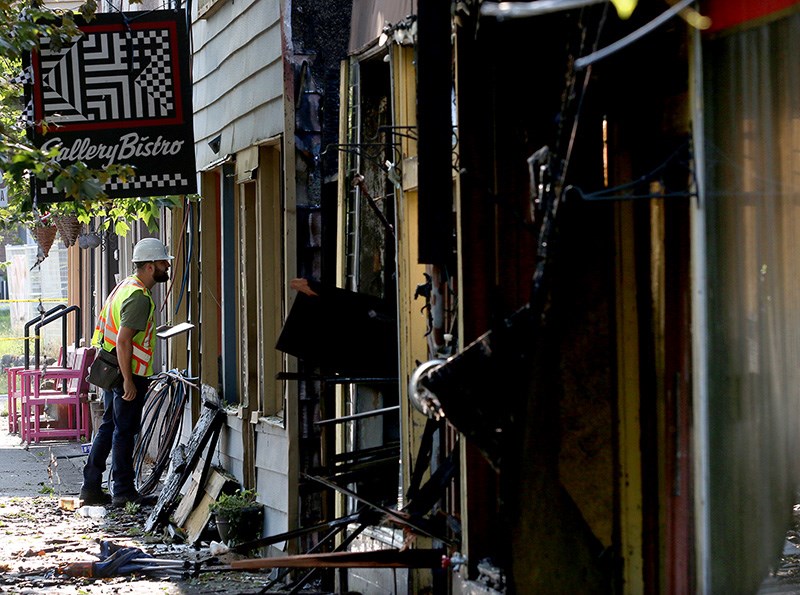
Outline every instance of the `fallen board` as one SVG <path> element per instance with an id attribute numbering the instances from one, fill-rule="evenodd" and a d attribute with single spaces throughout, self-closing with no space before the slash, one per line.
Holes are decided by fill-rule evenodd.
<path id="1" fill-rule="evenodd" d="M 185 495 L 180 502 L 171 518 L 172 522 L 179 527 L 183 527 L 189 516 L 199 503 L 204 494 L 204 489 L 208 490 L 210 475 L 214 470 L 218 474 L 224 475 L 228 481 L 236 483 L 237 480 L 220 467 L 213 469 L 208 465 L 206 457 L 201 457 L 194 471 L 191 476 L 191 483 Z M 208 472 L 204 474 L 205 467 L 208 467 Z"/>
<path id="2" fill-rule="evenodd" d="M 194 506 L 195 501 L 201 488 L 199 481 L 198 476 L 202 474 L 202 469 L 196 469 L 192 475 L 192 481 L 187 492 L 182 498 L 174 513 L 171 517 L 171 522 L 179 527 L 183 527 Z M 202 466 L 200 463 L 198 467 Z"/>
<path id="3" fill-rule="evenodd" d="M 212 469 L 208 479 L 203 489 L 203 494 L 198 504 L 190 513 L 183 528 L 187 535 L 186 542 L 191 545 L 197 542 L 204 529 L 208 523 L 211 513 L 208 507 L 215 501 L 222 491 L 224 486 L 230 481 L 230 477 L 213 469 Z"/>

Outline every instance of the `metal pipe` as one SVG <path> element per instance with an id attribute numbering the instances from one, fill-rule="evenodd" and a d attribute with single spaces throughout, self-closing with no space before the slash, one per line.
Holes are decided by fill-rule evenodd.
<path id="1" fill-rule="evenodd" d="M 398 379 L 395 377 L 325 377 L 324 381 L 330 384 L 366 384 L 389 383 L 396 383 Z"/>
<path id="2" fill-rule="evenodd" d="M 379 504 L 374 503 L 357 493 L 326 478 L 301 472 L 301 478 L 312 480 L 361 502 L 367 506 L 382 513 L 393 521 L 434 539 L 441 541 L 447 545 L 453 545 L 453 540 L 443 535 L 436 535 L 433 530 L 427 528 L 428 523 L 427 519 L 407 516 L 401 511 L 395 510 Z"/>
<path id="3" fill-rule="evenodd" d="M 706 266 L 708 250 L 705 203 L 705 156 L 702 40 L 697 29 L 691 39 L 690 90 L 695 169 L 695 181 L 698 200 L 694 202 L 690 211 L 692 288 L 691 299 L 692 323 L 692 411 L 693 477 L 695 542 L 696 592 L 701 595 L 711 594 L 711 524 L 709 503 L 710 493 L 710 445 L 708 322 L 708 274 Z"/>
<path id="4" fill-rule="evenodd" d="M 574 62 L 574 67 L 576 71 L 582 70 L 596 62 L 605 58 L 624 48 L 648 34 L 672 18 L 677 15 L 696 0 L 682 0 L 648 23 L 619 40 L 602 49 L 580 58 Z"/>
<path id="5" fill-rule="evenodd" d="M 397 411 L 400 409 L 399 405 L 385 408 L 368 411 L 340 417 L 317 421 L 313 423 L 317 426 L 319 426 L 342 423 L 349 421 L 382 415 Z"/>
<path id="6" fill-rule="evenodd" d="M 192 562 L 188 560 L 155 558 L 151 557 L 145 557 L 143 558 L 136 558 L 131 560 L 132 563 L 143 564 L 151 564 L 161 566 L 170 566 L 186 568 L 191 568 Z"/>
<path id="7" fill-rule="evenodd" d="M 308 527 L 303 527 L 293 530 L 257 539 L 251 542 L 241 544 L 230 548 L 232 552 L 244 553 L 252 549 L 263 547 L 284 541 L 288 541 L 295 538 L 311 533 L 318 532 L 324 529 L 337 528 L 342 528 L 349 524 L 358 521 L 360 515 L 356 513 L 327 522 L 318 524 Z M 319 543 L 323 543 L 326 539 L 322 539 Z M 307 553 L 312 553 L 313 549 Z"/>
<path id="8" fill-rule="evenodd" d="M 24 326 L 24 331 L 23 336 L 25 337 L 24 342 L 24 366 L 27 370 L 29 366 L 30 354 L 30 347 L 28 339 L 29 337 L 28 332 L 31 326 L 52 314 L 67 307 L 65 304 L 59 304 L 48 310 L 42 315 L 28 321 Z M 66 345 L 64 345 L 65 349 Z"/>
<path id="9" fill-rule="evenodd" d="M 33 327 L 37 337 L 35 341 L 35 350 L 34 355 L 36 359 L 35 368 L 39 369 L 40 349 L 40 339 L 39 334 L 42 327 L 58 319 L 62 319 L 62 325 L 66 323 L 66 316 L 73 311 L 77 312 L 76 317 L 76 342 L 80 336 L 79 326 L 80 328 L 80 307 L 76 305 L 73 305 L 51 315 L 43 318 L 39 323 Z M 26 360 L 26 368 L 28 363 Z"/>

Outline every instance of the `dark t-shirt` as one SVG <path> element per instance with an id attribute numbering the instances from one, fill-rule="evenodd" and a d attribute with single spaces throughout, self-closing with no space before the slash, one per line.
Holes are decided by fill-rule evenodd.
<path id="1" fill-rule="evenodd" d="M 123 301 L 121 308 L 121 317 L 120 326 L 124 326 L 139 331 L 145 330 L 147 327 L 151 305 L 150 299 L 145 295 L 143 291 L 136 291 Z"/>

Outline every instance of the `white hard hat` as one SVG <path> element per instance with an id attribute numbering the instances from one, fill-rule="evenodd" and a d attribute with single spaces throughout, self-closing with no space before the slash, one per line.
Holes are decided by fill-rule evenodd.
<path id="1" fill-rule="evenodd" d="M 136 243 L 133 249 L 132 262 L 136 263 L 165 260 L 171 261 L 174 257 L 168 254 L 166 247 L 163 242 L 156 238 L 145 238 Z"/>

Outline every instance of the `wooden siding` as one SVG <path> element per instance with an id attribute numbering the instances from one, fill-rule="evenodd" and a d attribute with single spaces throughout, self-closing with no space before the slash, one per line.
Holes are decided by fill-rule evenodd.
<path id="1" fill-rule="evenodd" d="M 257 468 L 284 474 L 288 474 L 288 461 L 285 454 L 287 446 L 287 438 L 285 430 L 281 427 L 274 426 L 261 422 L 258 428 L 258 439 L 259 443 L 256 455 L 256 464 Z"/>
<path id="2" fill-rule="evenodd" d="M 218 447 L 220 465 L 241 482 L 243 479 L 243 459 L 242 436 L 241 430 L 243 421 L 234 414 L 229 413 L 226 422 L 223 426 Z"/>
<path id="3" fill-rule="evenodd" d="M 288 462 L 286 451 L 288 447 L 288 438 L 285 429 L 281 426 L 262 421 L 254 425 L 257 443 L 255 465 L 259 476 L 257 488 L 259 495 L 258 500 L 267 506 L 281 510 L 284 515 L 287 505 L 287 484 Z M 243 453 L 241 441 L 241 432 L 244 421 L 237 416 L 235 412 L 229 410 L 226 422 L 223 427 L 215 456 L 215 463 L 219 457 L 219 463 L 238 480 L 242 481 L 242 465 Z"/>
<path id="4" fill-rule="evenodd" d="M 255 426 L 256 458 L 255 465 L 256 473 L 255 488 L 258 494 L 258 501 L 264 505 L 264 534 L 280 533 L 289 530 L 289 497 L 288 460 L 286 453 L 289 447 L 286 431 L 281 427 L 262 422 Z M 242 426 L 244 422 L 235 415 L 229 414 L 221 434 L 214 460 L 233 475 L 238 481 L 243 482 L 243 472 Z"/>
<path id="5" fill-rule="evenodd" d="M 288 486 L 288 478 L 286 474 L 273 472 L 263 469 L 259 469 L 256 486 L 259 496 L 258 500 L 265 505 L 268 510 L 268 516 L 272 516 L 274 520 L 276 514 L 280 516 L 285 521 L 286 517 Z M 285 526 L 280 529 L 286 530 Z"/>
<path id="6" fill-rule="evenodd" d="M 196 152 L 200 169 L 227 153 L 234 153 L 282 132 L 284 125 L 283 102 L 283 71 L 281 51 L 280 5 L 276 0 L 246 0 L 236 3 L 227 3 L 210 18 L 195 21 L 192 28 L 194 51 L 193 69 Z M 217 135 L 222 135 L 219 154 L 211 152 L 207 142 Z"/>

